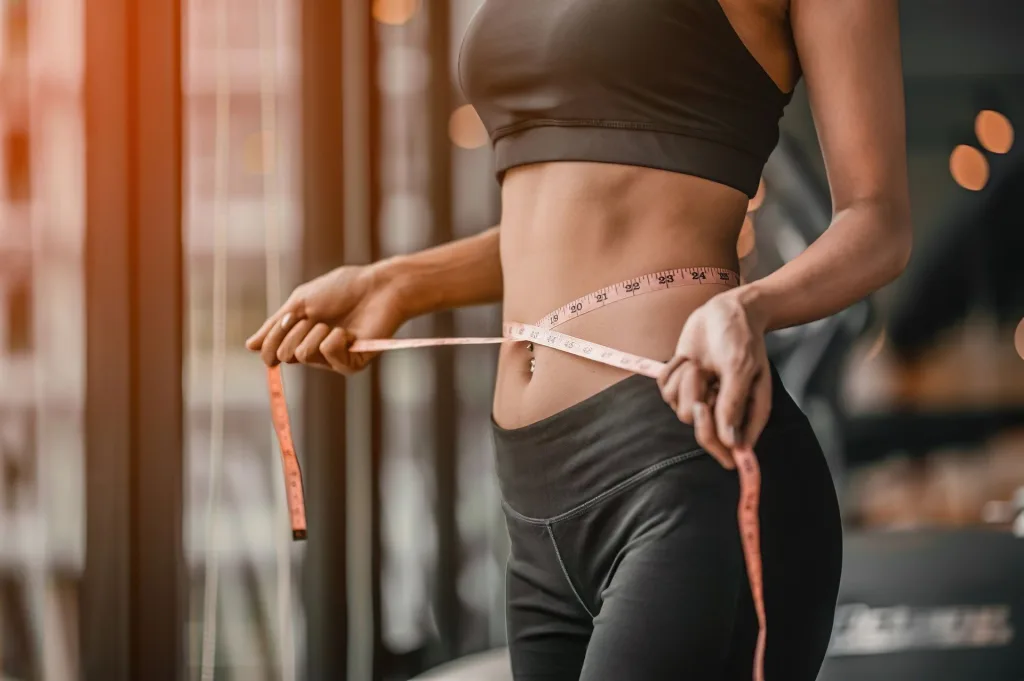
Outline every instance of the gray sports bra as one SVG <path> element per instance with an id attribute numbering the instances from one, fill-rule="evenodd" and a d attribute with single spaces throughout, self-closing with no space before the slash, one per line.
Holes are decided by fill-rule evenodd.
<path id="1" fill-rule="evenodd" d="M 481 117 L 493 142 L 499 183 L 507 169 L 529 163 L 566 160 L 605 162 L 651 167 L 703 177 L 737 189 L 753 197 L 766 160 L 778 142 L 780 117 L 792 94 L 781 91 L 739 38 L 717 0 L 486 0 L 469 25 L 459 57 L 459 79 L 464 92 Z"/>

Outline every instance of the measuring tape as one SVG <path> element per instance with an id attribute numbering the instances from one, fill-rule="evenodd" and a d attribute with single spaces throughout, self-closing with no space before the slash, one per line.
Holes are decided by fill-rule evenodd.
<path id="1" fill-rule="evenodd" d="M 303 540 L 307 538 L 307 529 L 303 485 L 300 465 L 295 451 L 283 388 L 283 384 L 280 365 L 268 369 L 267 375 L 273 425 L 280 446 L 286 489 L 287 505 L 290 517 L 293 540 Z"/>
<path id="2" fill-rule="evenodd" d="M 426 347 L 527 342 L 547 347 L 656 379 L 665 367 L 665 363 L 580 339 L 554 330 L 558 326 L 613 303 L 640 295 L 684 286 L 707 285 L 733 287 L 740 283 L 736 273 L 721 268 L 677 268 L 630 279 L 583 296 L 555 310 L 534 324 L 504 323 L 502 337 L 383 339 L 358 340 L 350 346 L 349 352 L 366 353 Z M 766 641 L 766 619 L 763 600 L 763 584 L 758 511 L 760 486 L 760 468 L 751 447 L 733 449 L 740 485 L 738 520 L 745 561 L 759 627 L 754 664 L 754 681 L 763 681 L 763 664 Z M 274 425 L 281 447 L 289 511 L 294 539 L 306 539 L 306 523 L 301 472 L 294 450 L 279 366 L 267 369 Z"/>

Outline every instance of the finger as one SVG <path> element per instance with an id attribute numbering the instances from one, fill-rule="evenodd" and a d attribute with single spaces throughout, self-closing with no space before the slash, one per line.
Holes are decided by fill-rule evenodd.
<path id="1" fill-rule="evenodd" d="M 320 352 L 334 370 L 345 375 L 350 375 L 362 369 L 373 356 L 368 353 L 349 353 L 349 348 L 356 339 L 354 335 L 349 331 L 340 327 L 335 327 L 330 332 L 327 337 L 319 346 Z"/>
<path id="2" fill-rule="evenodd" d="M 288 301 L 266 320 L 257 332 L 247 339 L 246 346 L 250 351 L 260 351 L 267 337 L 277 324 L 287 315 L 288 317 L 283 326 L 288 327 L 294 320 L 305 316 L 303 299 L 297 297 Z"/>
<path id="3" fill-rule="evenodd" d="M 295 350 L 313 327 L 313 322 L 307 319 L 301 319 L 293 324 L 278 347 L 276 354 L 277 359 L 283 363 L 296 363 Z"/>
<path id="4" fill-rule="evenodd" d="M 741 427 L 739 446 L 756 444 L 769 419 L 772 405 L 772 380 L 769 366 L 763 366 L 756 376 L 751 389 L 751 399 L 747 405 L 746 423 Z"/>
<path id="5" fill-rule="evenodd" d="M 245 341 L 246 348 L 252 351 L 260 351 L 262 347 L 265 338 L 282 313 L 279 310 L 265 320 L 261 327 L 251 336 Z"/>
<path id="6" fill-rule="evenodd" d="M 659 377 L 658 382 L 662 397 L 671 408 L 676 411 L 678 403 L 678 393 L 680 382 L 683 376 L 683 367 L 681 367 L 665 377 Z"/>
<path id="7" fill-rule="evenodd" d="M 344 328 L 334 327 L 329 332 L 326 338 L 319 344 L 318 349 L 333 370 L 345 374 L 351 372 L 348 366 L 349 358 L 348 346 L 351 344 L 350 335 Z"/>
<path id="8" fill-rule="evenodd" d="M 287 319 L 287 313 L 272 326 L 264 339 L 260 350 L 261 358 L 266 365 L 272 367 L 280 363 L 277 357 L 277 350 L 287 335 L 288 331 L 287 327 L 280 322 Z"/>
<path id="9" fill-rule="evenodd" d="M 723 443 L 730 448 L 736 446 L 741 428 L 745 419 L 747 406 L 751 396 L 750 392 L 757 367 L 751 359 L 744 358 L 720 374 L 720 384 L 715 409 L 717 429 Z"/>
<path id="10" fill-rule="evenodd" d="M 712 374 L 702 369 L 695 362 L 690 362 L 682 367 L 679 372 L 681 377 L 677 397 L 678 402 L 676 406 L 677 414 L 681 421 L 693 425 L 694 411 L 694 405 L 699 402 L 712 408 L 713 402 L 708 399 Z"/>
<path id="11" fill-rule="evenodd" d="M 295 357 L 301 364 L 323 368 L 331 368 L 327 360 L 320 351 L 320 345 L 326 340 L 330 333 L 331 327 L 324 323 L 315 324 L 295 350 Z"/>
<path id="12" fill-rule="evenodd" d="M 696 438 L 701 447 L 710 454 L 725 468 L 731 470 L 735 468 L 735 463 L 728 447 L 723 444 L 717 434 L 714 415 L 708 406 L 702 402 L 695 402 L 692 410 Z"/>
<path id="13" fill-rule="evenodd" d="M 680 367 L 688 361 L 688 356 L 677 354 L 665 364 L 664 368 L 660 371 L 656 380 L 660 389 L 667 381 L 678 369 Z"/>

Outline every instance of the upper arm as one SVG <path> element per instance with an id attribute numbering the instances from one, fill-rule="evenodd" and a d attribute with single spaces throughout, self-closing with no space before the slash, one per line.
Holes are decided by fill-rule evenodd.
<path id="1" fill-rule="evenodd" d="M 893 226 L 909 228 L 909 197 L 907 176 L 905 112 L 897 0 L 790 0 L 790 18 L 794 40 L 803 72 L 832 194 L 833 208 L 836 213 L 862 202 L 883 204 L 902 225 Z"/>

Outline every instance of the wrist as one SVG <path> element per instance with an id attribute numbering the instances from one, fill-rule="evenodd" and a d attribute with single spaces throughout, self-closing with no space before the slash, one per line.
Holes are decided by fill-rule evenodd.
<path id="1" fill-rule="evenodd" d="M 395 306 L 403 321 L 428 313 L 432 308 L 432 302 L 428 298 L 430 287 L 424 286 L 424 279 L 414 260 L 407 255 L 399 255 L 375 262 L 367 267 L 371 289 L 388 300 Z"/>
<path id="2" fill-rule="evenodd" d="M 770 299 L 759 280 L 742 285 L 733 291 L 735 298 L 745 311 L 749 323 L 758 333 L 763 334 L 771 330 L 772 316 Z"/>

